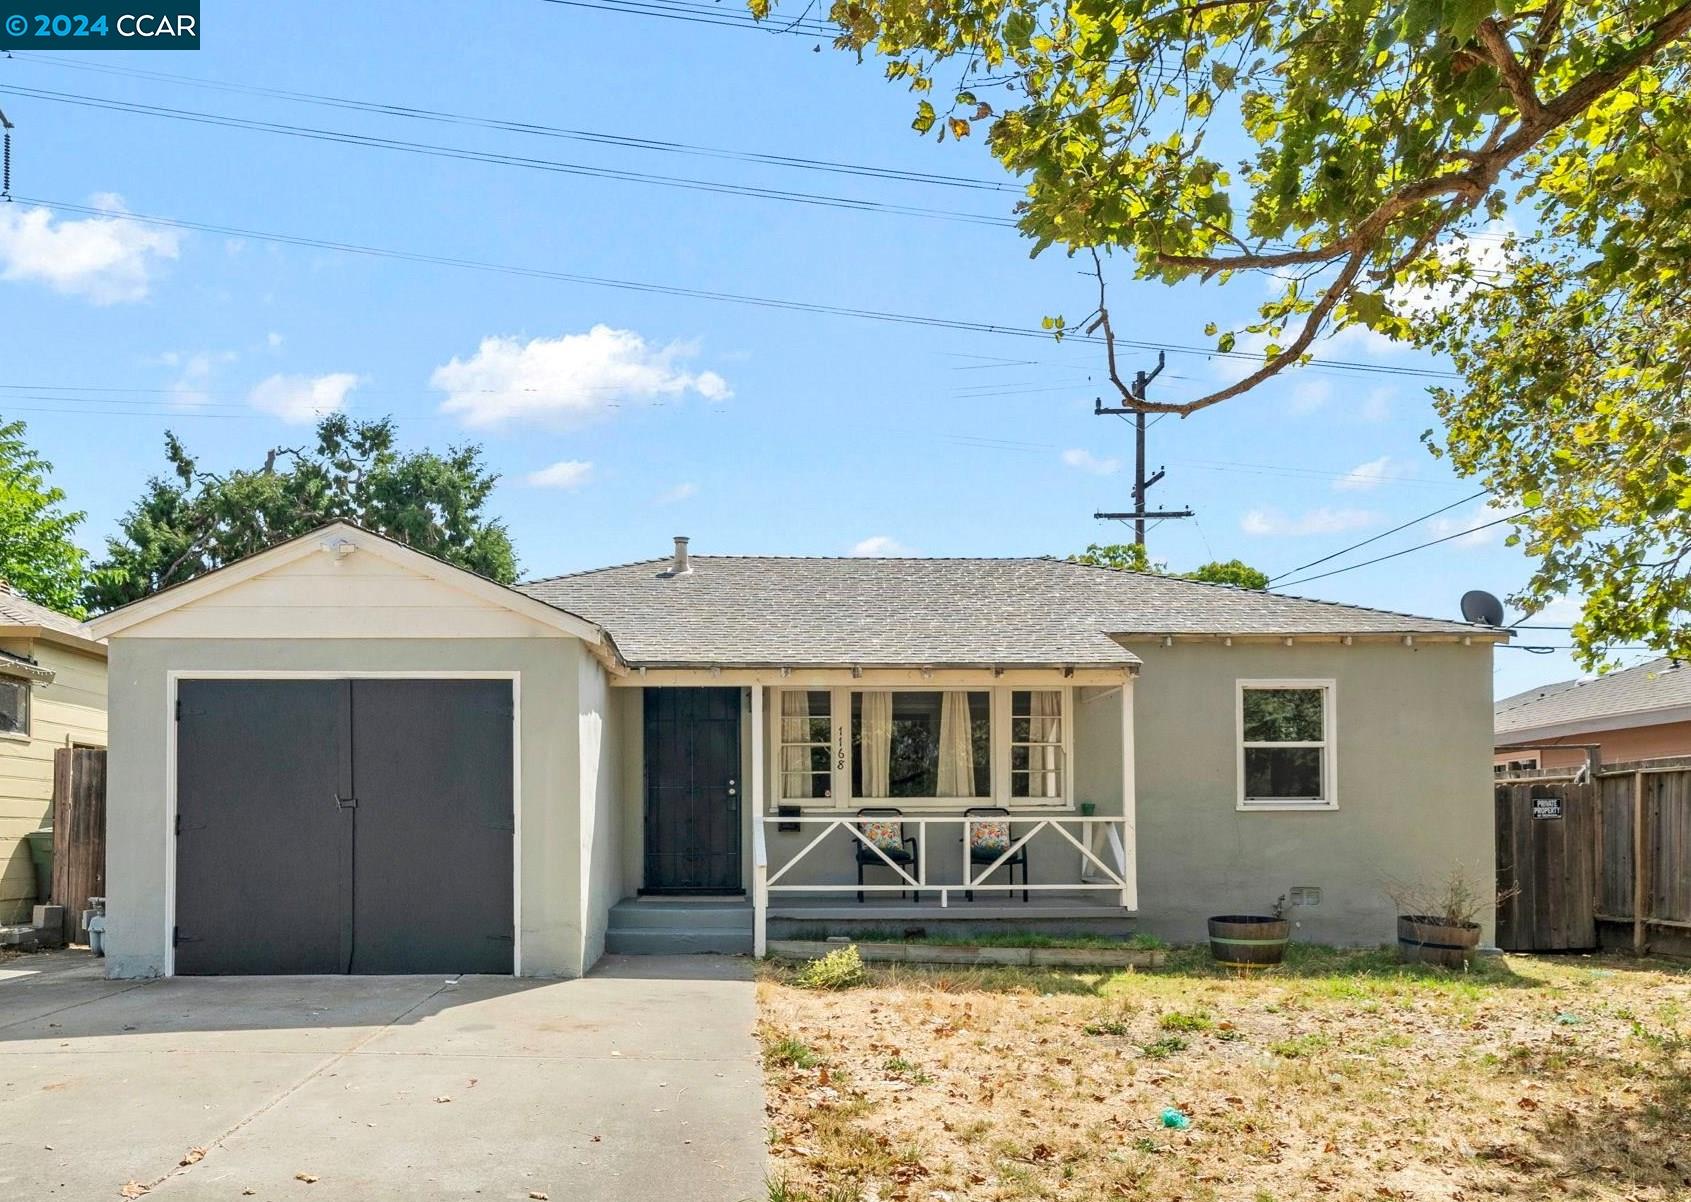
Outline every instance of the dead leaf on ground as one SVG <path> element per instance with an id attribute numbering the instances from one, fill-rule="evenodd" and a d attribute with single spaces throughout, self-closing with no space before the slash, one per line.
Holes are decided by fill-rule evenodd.
<path id="1" fill-rule="evenodd" d="M 137 1181 L 129 1180 L 121 1186 L 119 1192 L 120 1196 L 127 1199 L 133 1199 L 138 1198 L 149 1192 L 149 1187 Z"/>
<path id="2" fill-rule="evenodd" d="M 304 1172 L 298 1172 L 294 1175 L 295 1179 L 308 1184 L 316 1183 L 319 1179 L 317 1175 Z"/>
<path id="3" fill-rule="evenodd" d="M 197 1163 L 207 1155 L 208 1148 L 196 1146 L 191 1148 L 179 1162 L 179 1167 L 185 1167 Z"/>

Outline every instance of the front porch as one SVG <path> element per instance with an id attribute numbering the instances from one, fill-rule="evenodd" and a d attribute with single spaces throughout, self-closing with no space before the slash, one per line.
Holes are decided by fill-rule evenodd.
<path id="1" fill-rule="evenodd" d="M 747 937 L 748 950 L 763 955 L 770 938 L 849 936 L 856 932 L 937 928 L 953 934 L 1012 929 L 1047 934 L 1131 935 L 1137 906 L 1132 675 L 1123 671 L 863 669 L 633 674 L 618 690 L 639 688 L 643 751 L 638 756 L 640 818 L 625 828 L 638 840 L 625 845 L 633 878 L 611 922 L 619 944 L 714 941 Z"/>

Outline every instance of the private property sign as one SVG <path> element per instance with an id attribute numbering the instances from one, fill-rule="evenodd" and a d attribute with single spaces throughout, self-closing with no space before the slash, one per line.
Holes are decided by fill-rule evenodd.
<path id="1" fill-rule="evenodd" d="M 1560 795 L 1546 794 L 1532 796 L 1532 812 L 1534 820 L 1562 819 L 1563 815 L 1563 800 Z"/>
<path id="2" fill-rule="evenodd" d="M 0 0 L 0 50 L 31 49 L 80 50 L 197 50 L 200 46 L 200 0 L 170 0 L 152 5 L 141 0 L 35 0 L 25 4 L 14 0 Z"/>

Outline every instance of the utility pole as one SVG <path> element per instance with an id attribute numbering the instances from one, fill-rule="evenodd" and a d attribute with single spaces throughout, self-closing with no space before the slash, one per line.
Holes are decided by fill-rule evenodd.
<path id="1" fill-rule="evenodd" d="M 1136 545 L 1144 546 L 1147 519 L 1183 518 L 1195 516 L 1191 510 L 1149 511 L 1146 507 L 1148 490 L 1165 477 L 1165 470 L 1160 467 L 1148 478 L 1146 471 L 1147 414 L 1142 408 L 1106 407 L 1098 399 L 1095 403 L 1095 415 L 1133 416 L 1135 428 L 1135 467 L 1133 497 L 1134 507 L 1132 512 L 1117 513 L 1099 512 L 1094 515 L 1098 520 L 1133 520 Z M 1148 386 L 1164 368 L 1166 356 L 1160 351 L 1156 368 L 1148 373 L 1144 371 L 1136 372 L 1130 392 L 1135 400 L 1146 400 Z"/>
<path id="2" fill-rule="evenodd" d="M 4 143 L 0 148 L 0 201 L 10 202 L 11 198 L 11 132 L 15 126 L 5 117 L 4 111 L 0 109 L 0 143 Z"/>

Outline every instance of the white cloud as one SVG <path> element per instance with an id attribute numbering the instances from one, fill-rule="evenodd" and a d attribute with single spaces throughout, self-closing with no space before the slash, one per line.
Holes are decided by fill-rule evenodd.
<path id="1" fill-rule="evenodd" d="M 660 347 L 652 346 L 638 333 L 600 324 L 585 333 L 523 341 L 511 336 L 484 337 L 475 354 L 464 360 L 456 357 L 433 372 L 430 385 L 449 394 L 440 409 L 458 415 L 470 427 L 528 420 L 569 427 L 597 417 L 624 400 L 679 396 L 690 392 L 715 402 L 733 395 L 725 379 L 713 371 L 690 372 L 680 364 L 697 353 L 696 344 L 676 342 Z"/>
<path id="2" fill-rule="evenodd" d="M 351 373 L 333 373 L 316 377 L 277 374 L 264 380 L 252 390 L 248 400 L 253 408 L 275 416 L 288 423 L 303 424 L 343 409 L 348 395 L 360 382 L 360 377 Z"/>
<path id="3" fill-rule="evenodd" d="M 662 505 L 673 504 L 689 499 L 698 493 L 698 486 L 691 482 L 682 482 L 662 492 L 654 499 L 654 504 Z"/>
<path id="4" fill-rule="evenodd" d="M 1391 405 L 1395 395 L 1394 391 L 1387 386 L 1371 390 L 1363 399 L 1358 415 L 1362 420 L 1372 422 L 1382 422 L 1388 420 L 1391 415 Z"/>
<path id="5" fill-rule="evenodd" d="M 876 535 L 861 540 L 852 547 L 850 554 L 854 557 L 898 557 L 912 554 L 911 550 L 890 536 L 884 535 Z"/>
<path id="6" fill-rule="evenodd" d="M 204 406 L 212 400 L 209 387 L 220 367 L 236 362 L 240 356 L 234 351 L 202 351 L 192 352 L 169 351 L 160 354 L 155 361 L 159 365 L 176 370 L 176 378 L 170 383 L 170 402 L 185 407 Z"/>
<path id="7" fill-rule="evenodd" d="M 159 262 L 178 258 L 181 238 L 178 231 L 148 226 L 127 217 L 121 197 L 107 193 L 93 197 L 93 206 L 105 211 L 101 216 L 55 221 L 51 208 L 0 204 L 0 280 L 41 281 L 61 294 L 83 297 L 99 305 L 139 301 L 147 296 Z"/>
<path id="8" fill-rule="evenodd" d="M 1083 449 L 1076 448 L 1063 451 L 1061 458 L 1067 466 L 1098 475 L 1114 474 L 1121 467 L 1120 460 L 1113 458 L 1101 458 Z"/>
<path id="9" fill-rule="evenodd" d="M 1509 532 L 1508 523 L 1489 524 L 1513 510 L 1509 505 L 1492 498 L 1466 514 L 1440 516 L 1429 520 L 1426 526 L 1434 537 L 1441 538 L 1467 531 L 1460 537 L 1452 538 L 1447 545 L 1454 548 L 1477 549 L 1500 544 Z"/>
<path id="10" fill-rule="evenodd" d="M 1383 481 L 1386 471 L 1392 464 L 1391 456 L 1382 456 L 1376 459 L 1362 463 L 1353 468 L 1335 481 L 1333 486 L 1336 491 L 1367 491 L 1378 487 Z"/>
<path id="11" fill-rule="evenodd" d="M 1388 303 L 1394 312 L 1412 318 L 1429 316 L 1465 298 L 1475 288 L 1475 281 L 1494 282 L 1503 281 L 1507 275 L 1506 242 L 1518 232 L 1511 222 L 1494 222 L 1472 235 L 1457 237 L 1439 247 L 1436 256 L 1443 263 L 1452 265 L 1469 264 L 1473 278 L 1456 280 L 1431 286 L 1421 285 L 1396 287 L 1388 295 Z"/>
<path id="12" fill-rule="evenodd" d="M 268 333 L 266 339 L 268 347 L 273 350 L 280 349 L 285 341 L 284 337 L 281 333 L 272 331 Z"/>
<path id="13" fill-rule="evenodd" d="M 591 461 L 565 460 L 528 474 L 524 481 L 531 486 L 572 491 L 579 489 L 591 480 L 594 472 L 594 465 Z"/>
<path id="14" fill-rule="evenodd" d="M 1348 532 L 1374 524 L 1380 519 L 1374 511 L 1360 509 L 1319 507 L 1295 516 L 1289 516 L 1273 509 L 1255 509 L 1246 513 L 1241 520 L 1241 528 L 1245 533 L 1260 536 L 1299 536 Z"/>
<path id="15" fill-rule="evenodd" d="M 1293 415 L 1304 416 L 1315 412 L 1326 405 L 1332 394 L 1332 386 L 1327 380 L 1320 378 L 1294 378 L 1293 388 L 1288 403 L 1288 409 Z"/>

